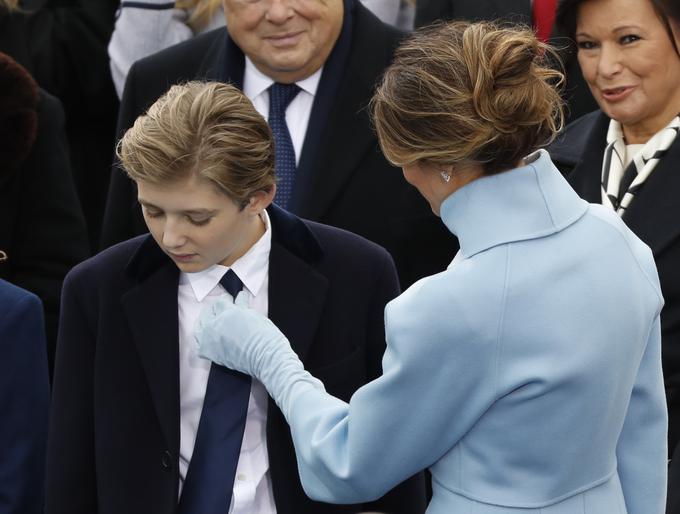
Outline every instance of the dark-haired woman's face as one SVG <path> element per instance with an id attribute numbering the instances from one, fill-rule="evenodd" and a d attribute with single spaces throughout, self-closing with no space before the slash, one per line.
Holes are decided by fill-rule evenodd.
<path id="1" fill-rule="evenodd" d="M 643 143 L 666 125 L 680 110 L 680 60 L 664 24 L 657 14 L 649 0 L 588 0 L 579 6 L 576 31 L 578 58 L 584 77 L 601 109 L 610 117 L 621 123 L 628 143 Z"/>

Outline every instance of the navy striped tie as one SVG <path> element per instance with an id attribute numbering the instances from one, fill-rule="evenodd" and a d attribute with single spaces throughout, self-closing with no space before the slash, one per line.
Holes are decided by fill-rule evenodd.
<path id="1" fill-rule="evenodd" d="M 288 106 L 301 89 L 295 84 L 288 84 L 274 83 L 269 89 L 269 96 L 270 102 L 268 122 L 273 133 L 275 144 L 275 168 L 277 179 L 277 189 L 274 201 L 284 209 L 288 209 L 295 182 L 296 172 L 296 157 L 289 130 L 285 118 L 285 113 Z"/>
<path id="2" fill-rule="evenodd" d="M 193 453 L 184 483 L 179 503 L 178 514 L 225 514 L 229 509 L 245 426 L 251 382 L 251 378 L 244 374 L 231 370 L 213 363 L 211 367 Z M 219 282 L 233 298 L 242 290 L 242 282 L 231 268 Z"/>

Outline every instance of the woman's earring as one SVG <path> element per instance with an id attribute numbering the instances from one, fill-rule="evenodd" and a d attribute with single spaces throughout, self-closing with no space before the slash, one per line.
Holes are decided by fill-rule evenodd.
<path id="1" fill-rule="evenodd" d="M 440 176 L 442 177 L 443 181 L 447 183 L 450 181 L 451 177 L 450 173 L 446 171 L 442 170 L 441 172 L 440 170 Z"/>

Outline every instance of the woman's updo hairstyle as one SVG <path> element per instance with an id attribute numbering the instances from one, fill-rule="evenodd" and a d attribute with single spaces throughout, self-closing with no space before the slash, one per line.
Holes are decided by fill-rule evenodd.
<path id="1" fill-rule="evenodd" d="M 371 103 L 372 116 L 384 154 L 394 165 L 401 166 L 419 161 L 442 165 L 474 163 L 482 165 L 488 175 L 515 167 L 522 158 L 540 147 L 548 144 L 563 125 L 562 101 L 558 90 L 564 79 L 563 74 L 549 66 L 559 62 L 557 55 L 550 47 L 540 42 L 529 28 L 504 26 L 491 22 L 452 22 L 428 27 L 414 33 L 400 45 Z"/>

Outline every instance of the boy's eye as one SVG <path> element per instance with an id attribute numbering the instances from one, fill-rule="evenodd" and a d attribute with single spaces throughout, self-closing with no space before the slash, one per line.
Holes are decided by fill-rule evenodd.
<path id="1" fill-rule="evenodd" d="M 194 225 L 201 226 L 208 224 L 212 218 L 211 217 L 203 218 L 196 218 L 188 217 L 189 222 Z"/>
<path id="2" fill-rule="evenodd" d="M 146 209 L 145 208 L 146 215 L 151 218 L 157 218 L 163 215 L 163 212 L 161 211 Z"/>

